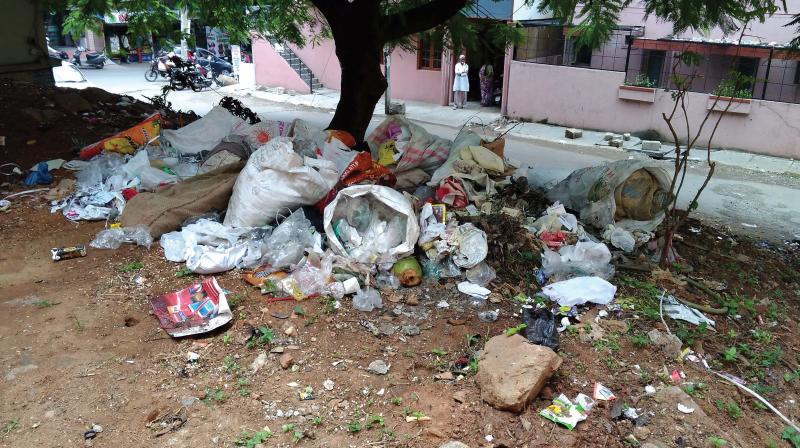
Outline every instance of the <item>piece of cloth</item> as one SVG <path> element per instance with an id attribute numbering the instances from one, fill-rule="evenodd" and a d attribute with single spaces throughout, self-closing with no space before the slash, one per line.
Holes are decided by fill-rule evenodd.
<path id="1" fill-rule="evenodd" d="M 140 224 L 148 226 L 151 236 L 158 238 L 164 233 L 179 229 L 181 225 L 187 218 L 203 214 L 213 210 L 221 210 L 226 208 L 237 178 L 244 165 L 244 161 L 238 163 L 225 165 L 215 170 L 191 178 L 177 184 L 162 188 L 154 192 L 145 192 L 137 194 L 128 201 L 121 216 L 122 227 L 134 227 Z"/>
<path id="2" fill-rule="evenodd" d="M 493 98 L 494 84 L 494 74 L 493 67 L 488 64 L 484 64 L 480 70 L 479 73 L 481 96 L 481 106 L 492 106 L 494 102 Z"/>
<path id="3" fill-rule="evenodd" d="M 455 72 L 453 88 L 453 92 L 469 92 L 469 87 L 468 72 L 469 68 L 468 64 L 459 62 L 455 66 Z"/>

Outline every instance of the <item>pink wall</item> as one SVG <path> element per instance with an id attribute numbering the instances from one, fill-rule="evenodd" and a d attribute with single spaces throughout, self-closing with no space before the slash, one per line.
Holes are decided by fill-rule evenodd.
<path id="1" fill-rule="evenodd" d="M 547 65 L 512 61 L 509 74 L 509 92 L 507 104 L 508 116 L 536 121 L 546 118 L 551 123 L 589 129 L 598 129 L 619 132 L 631 132 L 654 129 L 663 135 L 669 135 L 669 131 L 662 119 L 661 112 L 670 110 L 672 104 L 670 92 L 657 89 L 655 103 L 643 103 L 620 100 L 617 92 L 624 79 L 625 73 L 571 67 Z M 800 158 L 800 111 L 800 105 L 767 101 L 752 100 L 750 114 L 728 114 L 722 121 L 713 141 L 713 146 L 741 149 L 756 153 L 796 159 Z M 708 94 L 690 93 L 687 100 L 690 123 L 699 123 L 706 114 Z"/>
<path id="2" fill-rule="evenodd" d="M 442 104 L 442 71 L 426 70 L 417 70 L 417 53 L 409 53 L 398 49 L 392 53 L 391 80 L 391 94 L 393 98 L 412 101 L 421 101 Z M 341 83 L 341 70 L 338 59 L 335 53 L 335 46 L 332 40 L 327 39 L 317 43 L 308 43 L 305 47 L 299 48 L 293 45 L 289 46 L 311 70 L 325 87 L 338 90 Z M 442 65 L 447 67 L 447 63 Z"/>
<path id="3" fill-rule="evenodd" d="M 273 87 L 282 87 L 302 93 L 310 93 L 310 88 L 290 66 L 282 56 L 278 54 L 269 42 L 261 39 L 253 39 L 253 55 L 255 67 L 255 80 L 258 85 Z"/>

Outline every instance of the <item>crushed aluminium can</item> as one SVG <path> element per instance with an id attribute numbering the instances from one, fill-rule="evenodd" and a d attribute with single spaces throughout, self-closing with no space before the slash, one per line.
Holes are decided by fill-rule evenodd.
<path id="1" fill-rule="evenodd" d="M 66 247 L 60 248 L 51 248 L 52 261 L 58 261 L 86 256 L 87 253 L 85 245 L 77 245 L 75 246 Z"/>

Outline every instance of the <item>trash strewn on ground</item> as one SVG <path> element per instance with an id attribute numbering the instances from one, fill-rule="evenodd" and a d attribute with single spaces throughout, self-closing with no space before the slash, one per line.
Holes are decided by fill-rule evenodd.
<path id="1" fill-rule="evenodd" d="M 163 329 L 173 337 L 181 337 L 209 332 L 229 322 L 233 316 L 227 302 L 225 293 L 219 285 L 214 277 L 209 277 L 182 290 L 162 295 L 151 299 L 151 306 Z"/>

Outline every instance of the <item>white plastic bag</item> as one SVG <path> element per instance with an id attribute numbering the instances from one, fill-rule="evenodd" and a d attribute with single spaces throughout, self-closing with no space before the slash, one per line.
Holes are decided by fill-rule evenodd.
<path id="1" fill-rule="evenodd" d="M 413 253 L 419 234 L 419 225 L 412 205 L 402 193 L 387 187 L 374 185 L 358 185 L 342 189 L 333 201 L 325 208 L 323 222 L 329 245 L 334 252 L 362 263 L 372 264 L 377 263 L 390 263 Z M 343 218 L 352 218 L 353 210 L 347 206 L 348 201 L 362 197 L 367 200 L 366 205 L 370 211 L 369 218 L 357 220 L 369 223 L 366 231 L 362 236 L 362 247 L 369 244 L 369 249 L 360 250 L 357 257 L 347 251 L 334 230 L 334 223 Z M 353 222 L 349 223 L 358 229 L 362 227 Z"/>
<path id="2" fill-rule="evenodd" d="M 321 251 L 321 235 L 315 232 L 311 222 L 305 216 L 304 211 L 301 209 L 294 212 L 278 226 L 264 244 L 265 253 L 262 262 L 270 265 L 275 269 L 285 268 L 299 263 L 307 249 Z"/>
<path id="3" fill-rule="evenodd" d="M 188 125 L 176 130 L 162 129 L 162 138 L 181 153 L 193 154 L 211 150 L 227 136 L 246 124 L 244 120 L 232 114 L 226 109 L 220 106 L 214 106 L 204 117 Z"/>
<path id="4" fill-rule="evenodd" d="M 292 139 L 281 137 L 271 141 L 254 152 L 236 180 L 224 224 L 233 227 L 256 227 L 274 221 L 280 211 L 287 208 L 293 210 L 301 206 L 314 204 L 324 197 L 337 183 L 339 175 L 333 163 L 327 160 L 306 158 L 301 157 L 292 150 Z"/>
<path id="5" fill-rule="evenodd" d="M 557 279 L 563 279 L 575 276 L 593 275 L 608 279 L 614 274 L 614 267 L 610 264 L 611 258 L 611 253 L 605 244 L 588 242 L 579 242 L 575 245 L 562 246 L 558 253 L 546 249 L 542 255 L 542 267 L 544 274 L 548 277 L 553 276 Z"/>
<path id="6" fill-rule="evenodd" d="M 624 229 L 609 224 L 603 234 L 603 239 L 609 242 L 615 247 L 621 249 L 625 252 L 631 252 L 635 249 L 636 241 L 632 233 Z"/>
<path id="7" fill-rule="evenodd" d="M 448 239 L 448 244 L 455 247 L 452 254 L 452 260 L 458 267 L 467 269 L 475 266 L 486 258 L 488 251 L 488 244 L 485 232 L 475 227 L 471 223 L 467 223 L 460 226 Z"/>
<path id="8" fill-rule="evenodd" d="M 599 277 L 577 277 L 575 278 L 558 282 L 545 286 L 542 291 L 546 296 L 560 305 L 570 307 L 583 304 L 590 302 L 603 305 L 610 303 L 613 299 L 617 289 L 614 285 Z"/>

